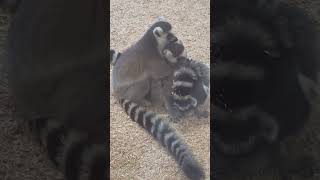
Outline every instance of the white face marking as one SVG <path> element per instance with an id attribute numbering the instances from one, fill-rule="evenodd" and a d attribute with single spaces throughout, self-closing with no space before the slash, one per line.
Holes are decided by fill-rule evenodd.
<path id="1" fill-rule="evenodd" d="M 164 32 L 162 28 L 160 27 L 156 27 L 153 29 L 153 33 L 156 38 L 159 38 L 163 36 L 164 34 Z"/>
<path id="2" fill-rule="evenodd" d="M 153 34 L 157 42 L 158 50 L 159 53 L 162 54 L 162 50 L 163 50 L 167 43 L 167 33 L 165 33 L 161 27 L 155 27 L 153 31 Z"/>
<path id="3" fill-rule="evenodd" d="M 179 56 L 175 57 L 174 57 L 172 52 L 168 49 L 165 49 L 163 52 L 163 53 L 165 57 L 170 63 L 174 64 L 178 62 L 178 61 L 177 57 L 182 57 L 180 56 L 186 57 L 187 57 L 186 50 L 184 49 L 183 51 Z M 179 44 L 183 45 L 182 41 L 178 39 L 176 43 Z"/>
<path id="4" fill-rule="evenodd" d="M 160 27 L 155 27 L 153 30 L 153 34 L 157 42 L 157 46 L 159 54 L 163 57 L 166 58 L 164 53 L 164 50 L 165 46 L 169 43 L 167 35 L 172 31 L 167 32 L 163 32 L 165 31 Z M 167 52 L 170 50 L 167 50 L 166 53 L 170 53 L 168 55 L 168 57 L 172 56 L 174 58 L 167 58 L 170 61 L 172 61 L 172 63 L 176 63 L 174 62 L 177 61 L 172 55 L 172 52 Z"/>
<path id="5" fill-rule="evenodd" d="M 177 63 L 177 58 L 173 57 L 173 55 L 171 51 L 167 49 L 166 48 L 163 52 L 163 53 L 165 57 L 169 62 L 174 64 Z"/>

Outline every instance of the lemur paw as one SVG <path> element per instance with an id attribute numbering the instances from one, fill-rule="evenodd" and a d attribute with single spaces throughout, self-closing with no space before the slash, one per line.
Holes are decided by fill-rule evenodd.
<path id="1" fill-rule="evenodd" d="M 163 51 L 163 55 L 168 62 L 174 64 L 178 62 L 178 60 L 179 56 L 183 55 L 184 51 L 184 47 L 181 41 L 179 40 L 176 42 L 170 43 L 165 46 Z"/>

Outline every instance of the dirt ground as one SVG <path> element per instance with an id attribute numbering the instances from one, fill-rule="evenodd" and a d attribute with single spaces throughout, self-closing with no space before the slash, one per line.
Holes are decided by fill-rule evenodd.
<path id="1" fill-rule="evenodd" d="M 111 0 L 111 22 L 110 43 L 111 47 L 119 51 L 123 50 L 139 39 L 147 29 L 155 20 L 157 16 L 164 16 L 173 26 L 173 30 L 176 34 L 178 38 L 182 40 L 190 57 L 209 64 L 210 58 L 210 0 L 179 0 L 157 1 L 148 1 L 140 0 L 136 1 L 124 0 Z M 147 179 L 154 180 L 158 179 L 173 180 L 186 178 L 180 170 L 175 162 L 160 145 L 135 123 L 131 121 L 121 108 L 111 95 L 110 105 L 111 109 L 110 120 L 110 135 L 111 179 L 117 180 L 130 179 Z M 190 146 L 196 157 L 204 168 L 206 173 L 207 179 L 209 179 L 210 157 L 209 140 L 210 129 L 209 118 L 199 120 L 185 119 L 187 121 L 173 125 Z"/>

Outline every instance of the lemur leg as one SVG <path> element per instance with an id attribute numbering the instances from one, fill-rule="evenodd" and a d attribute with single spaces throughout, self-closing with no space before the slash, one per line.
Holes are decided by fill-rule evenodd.
<path id="1" fill-rule="evenodd" d="M 143 80 L 145 81 L 138 81 L 135 83 L 134 83 L 128 87 L 122 88 L 121 90 L 117 90 L 121 93 L 119 94 L 123 94 L 122 98 L 128 99 L 142 106 L 150 106 L 151 104 L 149 100 L 147 100 L 147 97 L 150 92 L 150 83 L 151 82 Z M 137 93 L 138 92 L 140 93 Z"/>
<path id="2" fill-rule="evenodd" d="M 178 119 L 181 117 L 181 113 L 173 106 L 172 105 L 172 101 L 170 98 L 172 83 L 172 77 L 167 77 L 157 81 L 153 81 L 151 84 L 151 88 L 150 92 L 149 99 L 153 106 L 157 108 L 159 110 L 167 114 L 169 114 L 168 119 L 171 120 Z"/>
<path id="3" fill-rule="evenodd" d="M 157 107 L 161 108 L 162 106 L 161 96 L 160 94 L 161 90 L 160 92 L 161 82 L 159 81 L 152 81 L 150 84 L 150 90 L 148 95 L 147 96 L 147 101 L 148 99 L 151 103 L 153 107 Z"/>
<path id="4" fill-rule="evenodd" d="M 168 113 L 169 113 L 168 118 L 171 122 L 178 123 L 184 116 L 184 115 L 179 109 L 178 110 L 176 106 L 173 106 L 172 98 L 171 100 L 170 97 L 167 97 L 166 105 L 165 108 L 166 108 Z"/>
<path id="5" fill-rule="evenodd" d="M 162 85 L 161 87 L 162 93 L 162 98 L 164 102 L 164 107 L 169 115 L 168 118 L 170 121 L 175 122 L 179 122 L 182 117 L 183 119 L 184 115 L 175 105 L 174 107 L 173 100 L 171 94 L 172 93 L 173 77 L 172 78 L 161 81 Z"/>

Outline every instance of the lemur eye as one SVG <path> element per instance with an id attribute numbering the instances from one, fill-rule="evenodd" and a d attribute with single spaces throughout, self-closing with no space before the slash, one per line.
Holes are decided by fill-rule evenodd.
<path id="1" fill-rule="evenodd" d="M 160 37 L 160 33 L 157 31 L 155 31 L 155 34 L 159 37 Z"/>
<path id="2" fill-rule="evenodd" d="M 170 42 L 174 42 L 178 41 L 177 37 L 171 33 L 170 32 L 167 36 L 168 41 Z"/>

